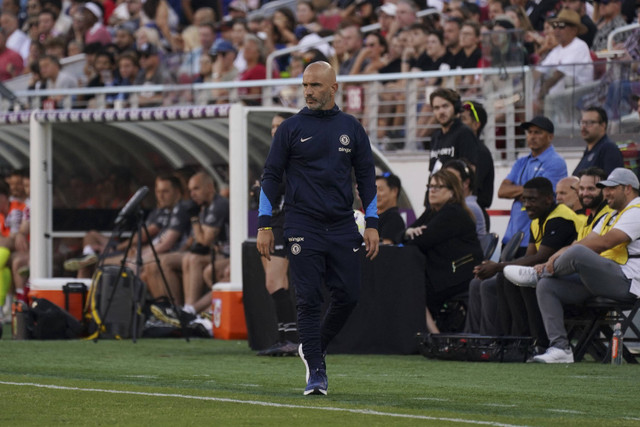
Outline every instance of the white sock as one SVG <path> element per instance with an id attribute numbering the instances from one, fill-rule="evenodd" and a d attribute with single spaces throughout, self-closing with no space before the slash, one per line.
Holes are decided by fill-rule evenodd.
<path id="1" fill-rule="evenodd" d="M 183 310 L 184 311 L 191 314 L 197 314 L 195 309 L 192 305 L 186 304 L 188 305 L 184 305 Z"/>
<path id="2" fill-rule="evenodd" d="M 83 249 L 83 255 L 89 255 L 93 254 L 95 255 L 96 253 L 90 245 L 86 245 Z"/>

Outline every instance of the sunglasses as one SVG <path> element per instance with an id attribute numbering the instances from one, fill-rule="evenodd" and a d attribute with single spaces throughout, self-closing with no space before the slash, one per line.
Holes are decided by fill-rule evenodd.
<path id="1" fill-rule="evenodd" d="M 551 24 L 554 29 L 563 29 L 566 27 L 571 26 L 570 24 L 563 22 L 555 22 Z"/>
<path id="2" fill-rule="evenodd" d="M 473 115 L 474 118 L 477 123 L 480 123 L 480 121 L 476 110 L 473 103 L 469 101 L 465 101 L 467 102 L 464 102 L 463 107 L 465 110 L 470 111 Z"/>

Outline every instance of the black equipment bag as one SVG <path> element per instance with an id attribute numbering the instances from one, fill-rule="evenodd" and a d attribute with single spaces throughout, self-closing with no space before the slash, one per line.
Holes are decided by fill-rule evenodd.
<path id="1" fill-rule="evenodd" d="M 41 340 L 50 339 L 69 339 L 79 337 L 82 331 L 82 325 L 77 319 L 57 305 L 46 299 L 40 298 L 33 298 L 27 316 L 27 334 L 30 339 L 37 339 Z"/>
<path id="2" fill-rule="evenodd" d="M 85 307 L 85 319 L 87 323 L 88 339 L 94 339 L 98 337 L 106 338 L 125 339 L 132 337 L 134 330 L 134 320 L 137 321 L 136 337 L 140 337 L 145 322 L 143 308 L 147 286 L 128 268 L 124 267 L 118 281 L 118 274 L 121 270 L 121 266 L 109 265 L 97 268 L 94 274 Z"/>
<path id="3" fill-rule="evenodd" d="M 474 334 L 424 334 L 418 333 L 416 336 L 420 353 L 429 358 L 445 360 L 469 361 L 504 362 L 525 362 L 533 353 L 534 341 L 533 337 L 503 336 L 485 336 Z"/>

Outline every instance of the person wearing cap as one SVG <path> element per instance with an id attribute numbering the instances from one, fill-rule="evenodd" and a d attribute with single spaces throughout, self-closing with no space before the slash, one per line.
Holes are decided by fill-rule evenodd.
<path id="1" fill-rule="evenodd" d="M 587 29 L 581 22 L 580 17 L 574 10 L 564 9 L 551 21 L 558 44 L 541 62 L 539 70 L 534 71 L 534 79 L 538 81 L 540 86 L 535 107 L 541 108 L 542 102 L 547 94 L 557 94 L 568 88 L 583 86 L 593 80 L 593 70 L 590 50 L 586 43 L 576 36 L 586 33 Z"/>
<path id="2" fill-rule="evenodd" d="M 531 151 L 529 155 L 519 158 L 514 164 L 510 172 L 502 182 L 497 193 L 499 198 L 508 199 L 513 199 L 510 218 L 502 241 L 504 245 L 518 232 L 522 230 L 525 234 L 520 249 L 516 256 L 521 256 L 524 252 L 529 241 L 530 220 L 526 213 L 520 200 L 523 192 L 523 185 L 532 178 L 542 176 L 550 180 L 555 190 L 555 186 L 559 180 L 567 176 L 567 168 L 565 160 L 556 152 L 552 144 L 554 133 L 554 124 L 545 116 L 536 116 L 531 120 L 520 125 L 525 132 L 527 144 Z"/>
<path id="3" fill-rule="evenodd" d="M 580 16 L 581 22 L 586 28 L 587 30 L 585 33 L 578 36 L 581 39 L 591 48 L 593 44 L 596 33 L 598 29 L 596 25 L 591 18 L 587 12 L 586 0 L 563 0 L 562 3 L 563 8 L 566 8 L 575 11 Z"/>
<path id="4" fill-rule="evenodd" d="M 583 155 L 579 163 L 572 174 L 576 175 L 582 170 L 592 166 L 596 166 L 603 169 L 607 175 L 615 168 L 624 166 L 622 153 L 616 144 L 611 141 L 607 134 L 608 117 L 606 112 L 603 108 L 595 106 L 591 106 L 582 111 L 581 115 L 581 119 L 579 123 L 581 135 L 587 145 Z"/>
<path id="5" fill-rule="evenodd" d="M 607 50 L 608 35 L 615 29 L 626 25 L 626 21 L 621 12 L 622 4 L 622 0 L 596 0 L 595 3 L 597 4 L 600 18 L 596 24 L 598 29 L 593 42 L 592 49 L 595 52 Z M 613 40 L 614 44 L 623 44 L 628 34 L 623 33 L 616 34 Z"/>
<path id="6" fill-rule="evenodd" d="M 103 12 L 101 6 L 92 2 L 86 2 L 82 11 L 84 18 L 84 29 L 85 27 L 84 39 L 85 45 L 96 42 L 98 42 L 104 45 L 111 43 L 111 35 L 108 29 L 102 24 Z"/>
<path id="7" fill-rule="evenodd" d="M 172 77 L 165 68 L 160 66 L 160 58 L 158 49 L 155 44 L 148 43 L 140 46 L 139 51 L 140 57 L 140 70 L 133 84 L 137 86 L 144 85 L 166 85 L 175 83 Z M 147 92 L 139 93 L 139 104 L 146 107 L 163 105 L 164 97 L 162 93 Z"/>
<path id="8" fill-rule="evenodd" d="M 630 169 L 616 168 L 609 175 L 606 180 L 598 182 L 597 186 L 603 189 L 603 193 L 609 207 L 613 210 L 594 226 L 592 232 L 582 239 L 556 253 L 544 264 L 529 268 L 520 268 L 504 273 L 521 286 L 535 287 L 538 300 L 546 331 L 551 345 L 545 354 L 535 356 L 532 360 L 542 363 L 573 363 L 573 357 L 564 323 L 564 313 L 563 306 L 567 304 L 581 305 L 589 298 L 597 296 L 620 300 L 632 300 L 640 297 L 640 225 L 640 201 L 639 192 L 640 184 L 636 175 Z"/>
<path id="9" fill-rule="evenodd" d="M 224 39 L 217 40 L 212 49 L 212 52 L 215 57 L 213 68 L 212 81 L 217 82 L 226 82 L 236 80 L 240 73 L 235 64 L 237 54 L 237 50 L 232 43 Z M 229 89 L 211 89 L 212 98 L 216 103 L 220 104 L 229 102 Z"/>
<path id="10" fill-rule="evenodd" d="M 380 33 L 386 37 L 388 42 L 390 42 L 390 39 L 395 35 L 390 32 L 396 13 L 396 7 L 397 9 L 396 3 L 386 2 L 376 10 L 378 17 L 378 22 L 380 26 Z"/>

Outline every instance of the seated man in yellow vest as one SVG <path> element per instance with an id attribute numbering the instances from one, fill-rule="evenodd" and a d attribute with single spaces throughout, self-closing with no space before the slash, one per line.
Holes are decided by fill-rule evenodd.
<path id="1" fill-rule="evenodd" d="M 485 320 L 485 324 L 494 322 L 497 329 L 475 331 L 471 328 L 467 328 L 467 332 L 475 332 L 508 335 L 533 336 L 536 340 L 536 346 L 546 349 L 548 343 L 537 303 L 535 290 L 530 288 L 519 288 L 508 281 L 502 279 L 500 273 L 509 265 L 530 266 L 545 262 L 558 250 L 570 244 L 576 239 L 580 224 L 576 213 L 565 205 L 556 203 L 551 181 L 543 177 L 535 177 L 524 184 L 521 199 L 527 215 L 531 220 L 530 237 L 525 255 L 512 261 L 496 263 L 491 261 L 485 261 L 474 269 L 478 279 L 487 279 L 496 274 L 495 297 L 491 298 L 487 293 L 491 282 L 483 280 L 481 295 L 480 322 L 493 316 L 493 320 Z M 469 309 L 467 326 L 471 326 L 477 313 L 474 298 L 474 288 L 470 285 Z"/>
<path id="2" fill-rule="evenodd" d="M 580 240 L 592 232 L 594 226 L 607 214 L 612 211 L 603 196 L 603 190 L 596 185 L 600 182 L 606 180 L 607 176 L 603 169 L 593 166 L 580 171 L 577 175 L 579 179 L 578 188 L 578 196 L 587 216 L 586 221 L 578 234 L 577 240 Z"/>
<path id="3" fill-rule="evenodd" d="M 594 226 L 593 231 L 584 238 L 550 257 L 547 263 L 533 268 L 520 268 L 505 270 L 505 276 L 522 286 L 536 286 L 536 292 L 546 331 L 551 345 L 544 354 L 536 356 L 532 360 L 542 363 L 573 363 L 574 359 L 569 343 L 564 322 L 563 305 L 568 304 L 580 305 L 589 297 L 600 296 L 620 300 L 631 300 L 640 296 L 640 213 L 639 180 L 631 170 L 623 168 L 615 168 L 606 180 L 597 183 L 603 190 L 604 197 L 612 211 Z"/>

